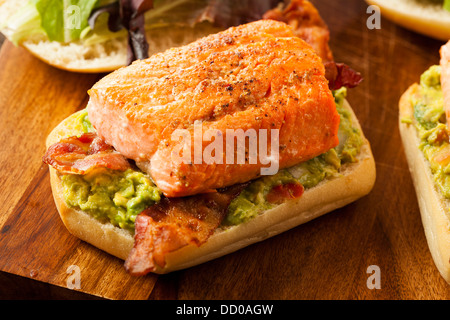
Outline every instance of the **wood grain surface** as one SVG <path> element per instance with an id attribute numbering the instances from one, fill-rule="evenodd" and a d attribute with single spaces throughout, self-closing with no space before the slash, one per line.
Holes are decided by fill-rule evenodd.
<path id="1" fill-rule="evenodd" d="M 45 149 L 45 138 L 54 126 L 71 113 L 85 107 L 88 99 L 87 90 L 104 75 L 70 73 L 53 68 L 39 61 L 24 50 L 5 41 L 0 52 L 0 169 L 0 204 L 0 298 L 37 299 L 283 299 L 450 299 L 450 287 L 442 278 L 433 263 L 424 234 L 416 198 L 397 127 L 397 105 L 400 97 L 410 84 L 417 82 L 422 72 L 439 61 L 439 48 L 444 43 L 413 33 L 382 18 L 381 29 L 370 30 L 366 27 L 367 5 L 361 0 L 332 1 L 313 1 L 331 30 L 331 45 L 336 61 L 344 62 L 362 73 L 364 81 L 359 87 L 349 90 L 348 99 L 360 121 L 366 135 L 371 143 L 377 166 L 377 180 L 373 191 L 367 196 L 345 207 L 282 234 L 229 255 L 193 268 L 161 276 L 151 275 L 141 278 L 130 277 L 123 269 L 123 262 L 104 253 L 70 235 L 61 222 L 53 202 L 47 167 L 40 162 Z M 68 277 L 67 268 L 72 265 L 81 267 L 81 289 L 67 290 Z M 381 289 L 368 289 L 368 267 L 373 265 L 380 267 Z"/>

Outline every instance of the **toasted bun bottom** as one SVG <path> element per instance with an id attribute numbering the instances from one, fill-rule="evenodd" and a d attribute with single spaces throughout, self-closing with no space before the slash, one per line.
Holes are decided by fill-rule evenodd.
<path id="1" fill-rule="evenodd" d="M 402 0 L 366 0 L 366 2 L 372 5 L 376 5 L 381 8 L 381 13 L 387 18 L 397 24 L 406 28 L 427 36 L 446 41 L 450 38 L 450 12 L 448 12 L 442 8 L 442 2 L 437 1 L 436 3 L 428 1 Z"/>
<path id="2" fill-rule="evenodd" d="M 427 241 L 432 257 L 437 268 L 445 280 L 450 284 L 450 233 L 449 206 L 449 201 L 443 198 L 441 194 L 436 188 L 430 167 L 428 162 L 419 148 L 420 140 L 415 126 L 410 124 L 402 123 L 400 118 L 399 127 L 406 156 L 417 196 L 422 221 Z M 398 105 L 402 114 L 408 113 L 412 114 L 412 106 L 410 100 L 411 95 L 417 90 L 418 85 L 414 84 L 403 94 Z"/>
<path id="3" fill-rule="evenodd" d="M 165 267 L 159 269 L 154 273 L 165 273 L 190 267 L 214 259 L 273 236 L 348 204 L 369 193 L 375 182 L 376 173 L 373 155 L 368 141 L 364 138 L 365 142 L 358 157 L 358 162 L 344 166 L 340 177 L 323 181 L 314 188 L 307 189 L 299 199 L 288 201 L 259 215 L 246 223 L 224 229 L 220 228 L 209 238 L 207 242 L 199 247 L 191 245 L 167 254 Z M 64 201 L 60 177 L 54 168 L 50 168 L 52 189 L 57 209 L 67 229 L 75 236 L 125 261 L 134 243 L 133 235 L 108 223 L 104 224 L 90 217 L 87 213 L 68 207 Z M 49 136 L 47 142 L 48 146 L 58 141 L 63 137 L 80 134 L 73 129 L 77 118 L 75 114 L 62 122 Z M 354 123 L 361 129 L 358 122 L 349 105 L 345 101 L 345 105 L 352 113 Z"/>

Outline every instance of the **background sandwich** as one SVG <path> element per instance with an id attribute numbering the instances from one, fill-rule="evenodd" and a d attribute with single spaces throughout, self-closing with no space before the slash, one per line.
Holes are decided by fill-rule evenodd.
<path id="1" fill-rule="evenodd" d="M 449 79 L 450 71 L 450 43 L 441 48 L 441 63 L 431 67 L 423 73 L 420 79 L 420 83 L 413 84 L 402 96 L 399 105 L 399 126 L 404 148 L 417 194 L 423 225 L 430 250 L 434 261 L 439 271 L 446 281 L 450 283 L 450 182 L 448 168 L 450 157 L 449 131 L 448 127 L 450 111 Z"/>
<path id="2" fill-rule="evenodd" d="M 366 0 L 367 3 L 380 7 L 382 13 L 385 17 L 406 28 L 427 36 L 446 41 L 450 38 L 450 2 L 447 0 Z"/>

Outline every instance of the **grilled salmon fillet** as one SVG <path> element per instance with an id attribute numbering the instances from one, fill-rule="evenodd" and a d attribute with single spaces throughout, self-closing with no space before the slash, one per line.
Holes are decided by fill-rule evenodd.
<path id="1" fill-rule="evenodd" d="M 148 173 L 166 197 L 179 197 L 201 193 L 251 180 L 261 175 L 261 168 L 268 167 L 259 160 L 255 163 L 234 164 L 226 163 L 226 130 L 253 129 L 259 134 L 265 129 L 269 132 L 267 149 L 270 154 L 272 129 L 277 130 L 279 149 L 278 165 L 281 170 L 320 155 L 338 144 L 339 116 L 325 76 L 325 70 L 321 59 L 307 43 L 294 35 L 293 30 L 286 23 L 270 20 L 261 20 L 229 29 L 203 38 L 185 46 L 171 49 L 113 72 L 97 82 L 89 92 L 88 116 L 98 134 L 124 156 L 134 160 L 140 168 Z M 224 153 L 216 156 L 224 160 L 211 163 L 186 163 L 173 160 L 173 153 L 183 149 L 186 141 L 172 139 L 176 129 L 184 129 L 194 141 L 194 126 L 200 122 L 204 134 L 210 129 L 223 134 L 211 139 L 222 139 Z M 203 141 L 200 151 L 205 151 L 211 141 Z M 196 151 L 192 141 L 192 160 Z M 231 152 L 237 154 L 237 143 Z"/>

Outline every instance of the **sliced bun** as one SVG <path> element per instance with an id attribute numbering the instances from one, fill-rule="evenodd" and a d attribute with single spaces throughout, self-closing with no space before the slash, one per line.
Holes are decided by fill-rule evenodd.
<path id="1" fill-rule="evenodd" d="M 307 190 L 299 199 L 289 201 L 263 213 L 246 223 L 224 229 L 219 228 L 202 246 L 187 246 L 171 253 L 166 256 L 166 266 L 162 269 L 157 270 L 156 273 L 164 273 L 189 267 L 214 259 L 273 236 L 348 204 L 364 196 L 370 192 L 374 184 L 376 175 L 375 164 L 369 143 L 364 137 L 365 142 L 358 157 L 358 162 L 344 166 L 340 177 L 323 181 L 315 187 Z M 51 183 L 56 206 L 65 225 L 70 232 L 81 239 L 125 261 L 134 243 L 133 235 L 113 226 L 108 223 L 104 224 L 92 218 L 86 213 L 68 207 L 63 198 L 61 183 L 58 173 L 51 167 Z M 47 140 L 47 147 L 65 137 L 80 134 L 76 127 L 77 113 L 65 120 L 51 132 Z M 348 103 L 344 102 L 345 107 L 351 111 L 354 124 L 360 128 L 358 121 Z"/>
<path id="2" fill-rule="evenodd" d="M 400 116 L 399 128 L 406 156 L 416 192 L 425 234 L 432 257 L 437 268 L 445 280 L 450 284 L 450 221 L 449 216 L 450 202 L 442 197 L 441 193 L 436 188 L 430 167 L 428 162 L 423 155 L 419 148 L 420 140 L 415 126 L 411 124 L 401 123 L 402 116 Z M 413 107 L 410 101 L 411 95 L 418 89 L 418 85 L 414 83 L 402 96 L 399 103 L 399 107 L 401 115 L 410 114 L 411 116 Z"/>
<path id="3" fill-rule="evenodd" d="M 421 34 L 441 40 L 447 41 L 450 37 L 450 12 L 449 12 L 442 8 L 442 2 L 423 1 L 411 0 L 366 0 L 367 3 L 380 7 L 382 13 L 385 17 L 401 26 Z"/>
<path id="4" fill-rule="evenodd" d="M 39 35 L 35 35 L 19 44 L 35 56 L 46 63 L 63 70 L 84 73 L 95 73 L 110 72 L 126 65 L 127 57 L 127 37 L 123 36 L 103 43 L 87 45 L 81 41 L 68 43 L 67 44 L 54 41 L 49 41 L 45 36 Z M 169 48 L 181 46 L 197 40 L 199 38 L 218 31 L 218 29 L 207 23 L 202 24 L 198 24 L 194 27 L 173 26 L 157 28 L 145 31 L 149 45 L 149 55 L 163 51 Z M 27 1 L 21 0 L 0 0 L 0 24 L 15 13 L 21 6 L 27 3 Z M 6 28 L 0 31 L 4 34 L 6 38 L 11 39 L 11 31 Z"/>

